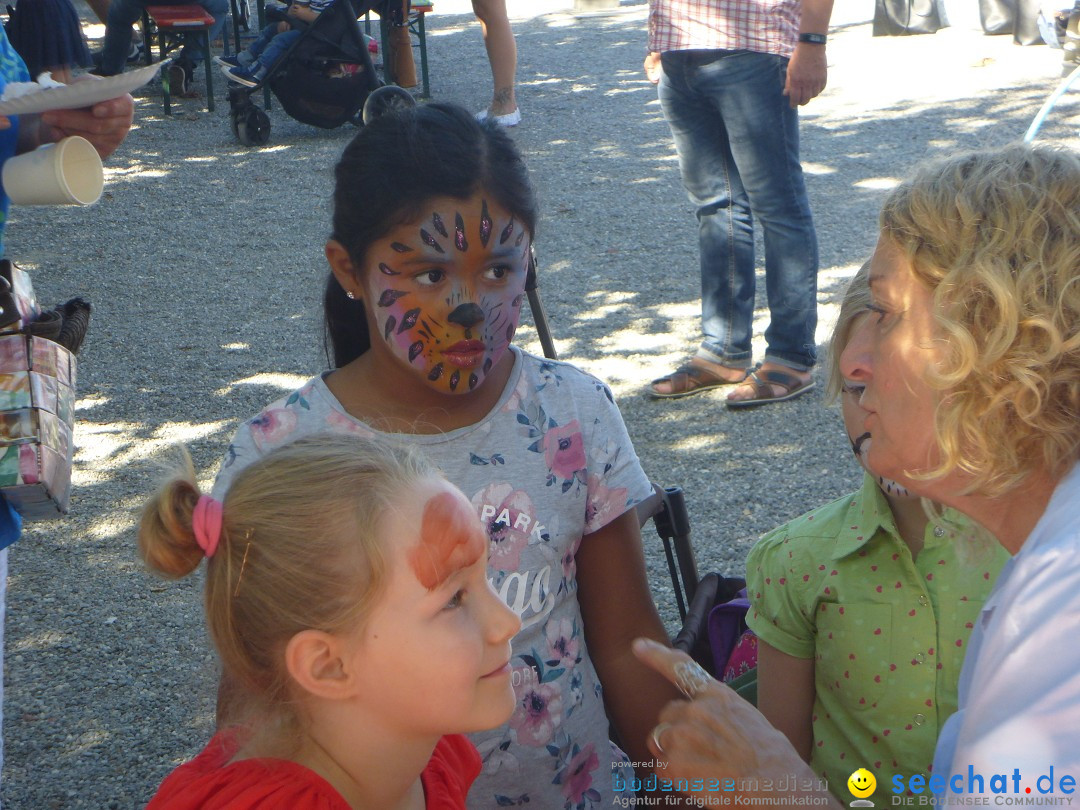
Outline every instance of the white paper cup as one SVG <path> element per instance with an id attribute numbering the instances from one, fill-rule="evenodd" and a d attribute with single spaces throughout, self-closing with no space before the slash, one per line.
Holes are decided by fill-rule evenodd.
<path id="1" fill-rule="evenodd" d="M 44 145 L 31 152 L 8 159 L 3 165 L 1 178 L 4 189 L 13 203 L 19 205 L 88 205 L 97 201 L 103 192 L 103 167 L 98 153 L 90 142 L 80 136 L 70 136 L 54 144 Z"/>

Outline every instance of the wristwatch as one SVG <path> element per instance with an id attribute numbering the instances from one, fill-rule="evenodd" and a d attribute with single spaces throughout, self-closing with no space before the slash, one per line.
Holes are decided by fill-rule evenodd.
<path id="1" fill-rule="evenodd" d="M 801 33 L 798 38 L 798 41 L 808 43 L 819 45 L 825 45 L 827 41 L 827 37 L 825 34 L 815 33 Z"/>

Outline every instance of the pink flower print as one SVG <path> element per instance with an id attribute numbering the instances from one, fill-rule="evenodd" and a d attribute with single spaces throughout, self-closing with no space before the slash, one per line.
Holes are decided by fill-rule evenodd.
<path id="1" fill-rule="evenodd" d="M 579 423 L 576 419 L 565 425 L 552 427 L 543 436 L 543 447 L 546 463 L 550 471 L 558 478 L 565 481 L 573 479 L 577 473 L 585 468 L 586 462 L 583 440 Z"/>
<path id="2" fill-rule="evenodd" d="M 568 581 L 573 581 L 576 575 L 576 558 L 577 544 L 572 548 L 567 550 L 561 559 L 563 576 Z"/>
<path id="3" fill-rule="evenodd" d="M 543 746 L 550 742 L 562 720 L 562 697 L 557 683 L 539 684 L 532 666 L 514 668 L 513 672 L 521 675 L 512 676 L 517 704 L 509 723 L 510 728 L 516 732 L 517 740 L 519 744 L 537 747 Z"/>
<path id="4" fill-rule="evenodd" d="M 334 433 L 340 432 L 358 434 L 365 436 L 373 436 L 374 434 L 361 423 L 347 415 L 336 410 L 330 409 L 325 420 L 327 428 Z"/>
<path id="5" fill-rule="evenodd" d="M 488 565 L 491 570 L 504 571 L 516 571 L 520 569 L 522 552 L 527 547 L 531 531 L 535 523 L 535 513 L 533 504 L 527 492 L 515 489 L 507 483 L 490 484 L 471 499 L 480 516 L 490 540 Z"/>
<path id="6" fill-rule="evenodd" d="M 627 507 L 627 488 L 610 488 L 606 486 L 602 478 L 598 475 L 588 475 L 587 498 L 585 520 L 585 529 L 586 533 L 599 529 L 624 513 Z"/>
<path id="7" fill-rule="evenodd" d="M 583 806 L 585 798 L 595 802 L 600 800 L 600 794 L 595 790 L 591 789 L 593 780 L 592 774 L 599 766 L 599 760 L 592 743 L 582 749 L 577 750 L 566 767 L 556 778 L 556 782 L 560 783 L 563 796 L 567 798 L 572 806 Z"/>
<path id="8" fill-rule="evenodd" d="M 580 641 L 572 620 L 567 618 L 563 618 L 556 621 L 551 621 L 547 623 L 545 631 L 548 647 L 548 654 L 545 664 L 549 667 L 559 667 L 570 668 L 575 666 L 580 660 Z"/>
<path id="9" fill-rule="evenodd" d="M 265 410 L 249 422 L 252 438 L 257 447 L 262 449 L 283 443 L 296 427 L 297 417 L 292 410 L 284 408 Z"/>

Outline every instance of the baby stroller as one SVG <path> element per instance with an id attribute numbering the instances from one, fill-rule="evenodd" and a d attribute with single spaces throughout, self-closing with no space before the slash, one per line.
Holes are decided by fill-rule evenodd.
<path id="1" fill-rule="evenodd" d="M 260 146 L 269 142 L 270 120 L 266 112 L 252 101 L 252 94 L 266 86 L 277 97 L 286 113 L 300 122 L 327 129 L 335 128 L 347 122 L 361 126 L 360 112 L 370 92 L 381 86 L 357 18 L 371 10 L 383 15 L 401 14 L 401 3 L 390 0 L 337 0 L 309 25 L 255 88 L 231 84 L 228 93 L 232 131 L 241 143 L 248 146 Z"/>

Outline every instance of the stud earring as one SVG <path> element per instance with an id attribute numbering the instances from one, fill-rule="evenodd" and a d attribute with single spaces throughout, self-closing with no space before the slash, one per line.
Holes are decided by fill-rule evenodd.
<path id="1" fill-rule="evenodd" d="M 346 291 L 346 296 L 351 300 L 356 300 L 356 295 L 351 291 Z"/>

